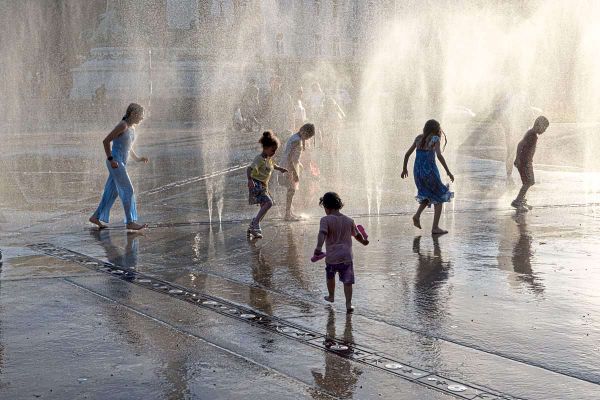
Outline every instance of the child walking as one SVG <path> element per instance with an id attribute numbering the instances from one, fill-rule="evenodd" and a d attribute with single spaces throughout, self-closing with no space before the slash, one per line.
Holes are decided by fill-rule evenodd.
<path id="1" fill-rule="evenodd" d="M 519 172 L 522 182 L 522 186 L 515 200 L 512 201 L 511 206 L 515 208 L 519 211 L 526 212 L 533 208 L 527 204 L 525 196 L 529 188 L 535 184 L 533 165 L 533 157 L 535 153 L 538 137 L 545 132 L 549 125 L 548 119 L 544 116 L 539 116 L 535 121 L 533 127 L 526 132 L 523 138 L 518 144 L 516 157 L 514 164 Z"/>
<path id="2" fill-rule="evenodd" d="M 247 174 L 249 193 L 249 204 L 259 204 L 260 208 L 256 216 L 251 222 L 247 231 L 248 235 L 257 238 L 262 238 L 262 231 L 260 225 L 261 221 L 267 212 L 274 204 L 268 189 L 268 186 L 273 170 L 277 170 L 283 173 L 288 171 L 284 168 L 280 167 L 274 163 L 273 157 L 279 146 L 279 139 L 270 131 L 265 131 L 259 142 L 262 146 L 262 153 L 258 155 L 247 169 Z"/>
<path id="3" fill-rule="evenodd" d="M 284 167 L 291 172 L 284 179 L 282 184 L 287 187 L 285 218 L 286 221 L 297 221 L 301 218 L 297 216 L 292 212 L 292 204 L 294 195 L 299 188 L 300 174 L 300 157 L 305 147 L 305 141 L 311 138 L 315 135 L 315 128 L 313 124 L 308 123 L 301 126 L 300 130 L 290 137 L 286 143 L 281 162 Z"/>
<path id="4" fill-rule="evenodd" d="M 421 230 L 420 217 L 426 207 L 434 206 L 434 216 L 432 228 L 432 235 L 443 234 L 448 232 L 440 228 L 439 223 L 444 202 L 449 202 L 454 194 L 449 190 L 449 186 L 442 183 L 439 171 L 435 161 L 436 156 L 444 168 L 448 176 L 453 183 L 454 177 L 450 171 L 442 154 L 442 150 L 440 144 L 440 136 L 445 135 L 438 121 L 432 119 L 426 122 L 423 129 L 423 133 L 417 136 L 408 150 L 405 155 L 401 179 L 408 177 L 407 165 L 410 156 L 416 148 L 416 159 L 414 165 L 414 178 L 418 191 L 416 198 L 419 205 L 417 211 L 413 217 L 413 224 Z"/>
<path id="5" fill-rule="evenodd" d="M 138 218 L 137 214 L 136 203 L 133 186 L 127 172 L 127 162 L 130 154 L 135 161 L 148 163 L 148 158 L 138 156 L 133 149 L 133 145 L 135 138 L 135 127 L 144 119 L 144 108 L 136 103 L 130 103 L 122 120 L 103 141 L 104 150 L 107 158 L 106 163 L 109 174 L 100 203 L 97 209 L 89 219 L 90 222 L 96 225 L 101 229 L 107 227 L 103 222 L 108 223 L 110 211 L 117 197 L 121 199 L 124 209 L 126 226 L 128 230 L 140 230 L 146 228 L 147 224 L 141 225 L 136 222 Z"/>
<path id="6" fill-rule="evenodd" d="M 352 244 L 352 237 L 364 245 L 368 245 L 369 241 L 364 238 L 357 228 L 353 220 L 339 212 L 344 205 L 337 193 L 327 191 L 318 203 L 324 208 L 326 215 L 321 218 L 317 245 L 314 251 L 314 256 L 322 255 L 322 245 L 326 244 L 326 275 L 328 295 L 323 298 L 329 302 L 334 302 L 335 286 L 335 273 L 339 273 L 339 279 L 344 285 L 344 291 L 346 303 L 346 309 L 348 313 L 353 312 L 352 299 L 354 279 Z"/>

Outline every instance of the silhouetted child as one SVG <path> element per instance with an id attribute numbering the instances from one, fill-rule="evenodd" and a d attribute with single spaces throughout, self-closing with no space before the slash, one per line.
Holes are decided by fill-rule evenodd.
<path id="1" fill-rule="evenodd" d="M 247 231 L 248 235 L 257 238 L 262 238 L 262 232 L 259 224 L 267 212 L 273 205 L 273 201 L 268 189 L 268 186 L 273 170 L 277 170 L 283 173 L 287 172 L 286 168 L 282 168 L 275 164 L 272 158 L 279 146 L 279 139 L 270 131 L 265 131 L 259 142 L 263 148 L 262 153 L 258 155 L 247 169 L 247 174 L 249 193 L 249 204 L 260 204 L 260 209 L 256 216 L 251 222 Z"/>
<path id="2" fill-rule="evenodd" d="M 413 217 L 413 224 L 421 230 L 420 217 L 425 208 L 434 205 L 434 216 L 432 228 L 432 234 L 444 234 L 448 232 L 440 228 L 439 223 L 444 202 L 449 202 L 453 196 L 453 192 L 449 191 L 449 186 L 442 182 L 439 171 L 435 162 L 436 156 L 444 168 L 451 181 L 454 182 L 454 177 L 448 167 L 442 154 L 442 150 L 440 144 L 440 136 L 445 135 L 438 121 L 434 120 L 428 120 L 424 126 L 422 134 L 417 136 L 408 150 L 405 155 L 401 178 L 405 179 L 408 175 L 407 165 L 410 156 L 416 148 L 416 158 L 414 166 L 414 178 L 418 191 L 416 198 L 419 203 L 417 211 Z"/>
<path id="3" fill-rule="evenodd" d="M 314 251 L 314 256 L 322 255 L 322 247 L 325 242 L 326 248 L 326 275 L 328 294 L 324 299 L 329 302 L 334 302 L 335 286 L 335 277 L 336 271 L 339 275 L 339 279 L 344 285 L 344 290 L 347 312 L 353 312 L 352 299 L 352 286 L 355 282 L 353 267 L 352 237 L 364 245 L 369 243 L 358 230 L 353 220 L 339 212 L 343 204 L 338 194 L 331 192 L 327 192 L 320 200 L 320 205 L 324 207 L 326 215 L 321 218 L 317 245 Z"/>
<path id="4" fill-rule="evenodd" d="M 287 187 L 285 217 L 285 221 L 297 221 L 301 218 L 294 214 L 292 210 L 292 204 L 295 193 L 299 189 L 300 175 L 300 158 L 302 153 L 305 148 L 305 141 L 313 137 L 315 133 L 315 129 L 314 125 L 310 123 L 306 123 L 300 128 L 298 132 L 291 136 L 286 143 L 281 162 L 282 166 L 291 172 L 280 183 Z"/>
<path id="5" fill-rule="evenodd" d="M 535 184 L 533 165 L 533 157 L 535 153 L 537 144 L 538 136 L 545 132 L 549 125 L 548 119 L 543 116 L 539 116 L 535 121 L 533 127 L 527 131 L 523 138 L 518 144 L 516 157 L 514 164 L 519 172 L 522 182 L 522 186 L 515 200 L 512 201 L 511 206 L 515 207 L 518 211 L 527 211 L 532 208 L 527 203 L 525 196 L 529 188 Z"/>

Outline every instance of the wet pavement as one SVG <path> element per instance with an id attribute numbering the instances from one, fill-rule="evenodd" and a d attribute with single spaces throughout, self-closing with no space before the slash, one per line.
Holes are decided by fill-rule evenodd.
<path id="1" fill-rule="evenodd" d="M 98 232 L 84 222 L 96 206 L 105 177 L 100 148 L 85 146 L 103 136 L 101 131 L 63 137 L 57 142 L 42 134 L 7 141 L 11 151 L 3 156 L 2 186 L 0 225 L 4 262 L 0 274 L 0 398 L 237 398 L 254 396 L 271 399 L 308 398 L 395 398 L 440 399 L 450 398 L 596 399 L 600 390 L 600 318 L 598 226 L 600 215 L 600 182 L 598 175 L 572 166 L 541 165 L 535 168 L 537 184 L 528 197 L 535 209 L 519 216 L 508 206 L 517 189 L 507 189 L 503 177 L 504 165 L 491 156 L 449 148 L 446 157 L 456 176 L 456 198 L 443 214 L 442 223 L 451 233 L 434 239 L 427 233 L 432 214 L 425 213 L 421 232 L 409 223 L 415 208 L 413 183 L 399 179 L 398 162 L 386 163 L 381 181 L 375 181 L 366 168 L 373 159 L 361 160 L 350 152 L 340 152 L 334 162 L 324 150 L 310 150 L 305 159 L 306 184 L 299 197 L 298 210 L 308 217 L 297 224 L 283 222 L 279 205 L 266 217 L 263 241 L 248 241 L 244 230 L 255 208 L 247 205 L 243 165 L 254 153 L 255 136 L 199 135 L 192 130 L 148 130 L 138 152 L 153 158 L 148 168 L 132 165 L 132 175 L 139 199 L 139 213 L 151 228 L 141 235 L 125 232 L 119 203 L 115 204 L 112 227 Z M 345 212 L 364 225 L 372 240 L 368 248 L 355 244 L 355 314 L 346 315 L 340 286 L 334 305 L 324 304 L 324 262 L 310 263 L 322 210 L 316 206 L 316 198 L 330 188 L 339 192 L 346 203 Z M 283 203 L 283 193 L 273 184 L 276 202 Z"/>

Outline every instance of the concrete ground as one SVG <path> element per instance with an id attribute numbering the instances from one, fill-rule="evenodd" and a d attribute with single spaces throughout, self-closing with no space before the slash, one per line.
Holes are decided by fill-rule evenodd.
<path id="1" fill-rule="evenodd" d="M 517 189 L 506 189 L 503 163 L 451 147 L 446 156 L 455 175 L 455 200 L 447 206 L 441 222 L 451 233 L 434 239 L 428 232 L 432 214 L 423 215 L 423 230 L 414 229 L 409 219 L 415 208 L 413 182 L 399 180 L 402 145 L 384 166 L 380 181 L 371 170 L 378 157 L 361 158 L 347 148 L 334 157 L 327 151 L 310 149 L 304 161 L 306 174 L 297 207 L 307 218 L 294 224 L 282 221 L 280 204 L 266 217 L 263 240 L 248 241 L 244 231 L 255 208 L 247 205 L 243 166 L 255 152 L 253 135 L 232 138 L 216 131 L 201 135 L 192 130 L 148 131 L 139 140 L 140 152 L 153 158 L 147 168 L 131 164 L 131 172 L 138 194 L 140 216 L 151 226 L 142 235 L 125 232 L 119 202 L 115 205 L 111 228 L 99 232 L 85 223 L 98 201 L 105 174 L 100 145 L 101 131 L 55 137 L 44 133 L 6 139 L 9 150 L 2 155 L 0 227 L 4 262 L 0 274 L 0 398 L 93 399 L 167 398 L 222 399 L 257 397 L 268 399 L 314 398 L 401 399 L 597 399 L 600 388 L 600 319 L 598 224 L 600 213 L 600 184 L 598 175 L 573 168 L 537 165 L 537 184 L 528 196 L 535 209 L 520 215 L 508 206 Z M 310 263 L 322 210 L 316 205 L 318 196 L 330 188 L 339 192 L 346 203 L 345 212 L 367 228 L 371 242 L 366 248 L 355 242 L 355 314 L 346 315 L 341 287 L 337 287 L 335 304 L 325 304 L 324 262 Z M 275 201 L 283 203 L 283 194 L 274 183 Z"/>

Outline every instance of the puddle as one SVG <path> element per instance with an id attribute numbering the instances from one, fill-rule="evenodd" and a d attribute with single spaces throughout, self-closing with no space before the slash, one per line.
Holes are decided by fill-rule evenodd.
<path id="1" fill-rule="evenodd" d="M 467 388 L 465 386 L 461 385 L 450 385 L 446 388 L 451 391 L 454 392 L 462 392 L 467 390 Z"/>
<path id="2" fill-rule="evenodd" d="M 385 367 L 387 369 L 391 369 L 395 370 L 397 369 L 401 369 L 404 367 L 400 364 L 396 363 L 388 363 L 390 364 L 386 364 Z"/>

